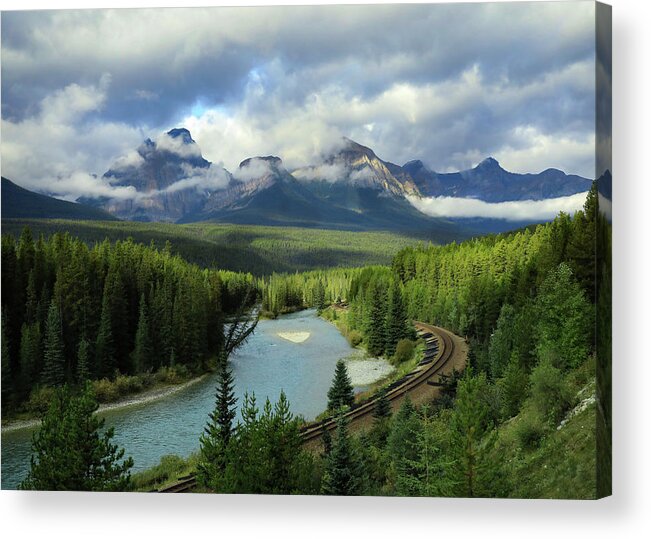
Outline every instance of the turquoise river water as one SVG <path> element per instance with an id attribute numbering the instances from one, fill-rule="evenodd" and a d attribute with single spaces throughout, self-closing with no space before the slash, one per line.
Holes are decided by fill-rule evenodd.
<path id="1" fill-rule="evenodd" d="M 345 339 L 333 325 L 317 317 L 313 309 L 281 317 L 277 320 L 261 320 L 255 332 L 231 360 L 239 406 L 245 392 L 254 392 L 261 406 L 267 396 L 273 403 L 283 389 L 289 400 L 294 414 L 313 420 L 326 406 L 328 389 L 332 379 L 337 360 L 348 356 L 353 352 Z M 152 402 L 137 404 L 103 413 L 107 425 L 115 428 L 114 442 L 126 449 L 126 455 L 132 456 L 135 462 L 133 472 L 157 465 L 162 455 L 171 454 L 187 456 L 198 449 L 200 435 L 206 423 L 208 414 L 214 406 L 215 376 L 211 375 L 198 382 L 173 394 Z M 2 432 L 1 461 L 1 489 L 15 489 L 27 473 L 30 461 L 30 446 L 34 427 Z M 310 336 L 302 343 L 291 342 L 277 335 L 284 332 L 309 332 Z"/>

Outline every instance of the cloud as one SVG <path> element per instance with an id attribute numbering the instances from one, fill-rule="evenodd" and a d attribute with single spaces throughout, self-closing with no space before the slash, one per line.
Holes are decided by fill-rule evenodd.
<path id="1" fill-rule="evenodd" d="M 543 221 L 552 219 L 561 211 L 571 214 L 582 208 L 588 192 L 568 196 L 538 201 L 531 200 L 490 203 L 476 199 L 448 197 L 427 197 L 423 198 L 411 196 L 408 197 L 409 202 L 417 209 L 423 213 L 434 217 L 467 218 L 477 217 L 499 219 L 510 221 Z"/>
<path id="2" fill-rule="evenodd" d="M 197 144 L 186 144 L 182 137 L 171 137 L 166 132 L 156 138 L 155 142 L 158 150 L 167 151 L 175 154 L 181 157 L 187 158 L 196 157 L 201 157 L 201 150 Z"/>
<path id="3" fill-rule="evenodd" d="M 92 114 L 100 112 L 106 101 L 106 94 L 111 78 L 103 75 L 97 83 L 84 86 L 71 84 L 45 97 L 31 116 L 19 121 L 2 118 L 2 141 L 1 150 L 3 175 L 27 188 L 71 199 L 81 196 L 111 196 L 122 198 L 134 195 L 130 190 L 114 187 L 98 178 L 118 156 L 125 155 L 123 165 L 135 162 L 136 158 L 130 150 L 140 142 L 142 136 L 139 130 L 124 124 L 112 122 L 100 122 L 92 118 Z"/>
<path id="4" fill-rule="evenodd" d="M 260 178 L 272 172 L 271 166 L 269 162 L 263 159 L 257 158 L 252 158 L 243 166 L 237 168 L 233 173 L 233 177 L 239 181 L 246 182 Z"/>
<path id="5" fill-rule="evenodd" d="M 291 6 L 282 7 L 104 10 L 5 12 L 2 18 L 2 69 L 3 167 L 17 179 L 45 190 L 53 168 L 62 176 L 77 171 L 102 174 L 115 158 L 138 146 L 143 139 L 180 125 L 189 128 L 206 158 L 234 170 L 241 160 L 252 155 L 279 155 L 290 169 L 316 162 L 343 134 L 374 149 L 381 158 L 399 163 L 419 157 L 435 170 L 459 170 L 491 154 L 517 173 L 553 167 L 592 178 L 595 169 L 587 157 L 594 134 L 595 31 L 593 2 L 524 3 L 348 6 Z M 131 28 L 129 32 L 116 32 L 115 28 Z"/>
<path id="6" fill-rule="evenodd" d="M 297 178 L 304 180 L 323 180 L 331 183 L 342 179 L 346 177 L 347 171 L 346 167 L 341 163 L 334 163 L 332 164 L 324 164 L 317 166 L 304 167 L 293 171 L 292 174 Z"/>
<path id="7" fill-rule="evenodd" d="M 170 193 L 193 188 L 199 191 L 204 191 L 208 192 L 223 189 L 227 187 L 230 180 L 230 175 L 222 168 L 216 165 L 212 165 L 206 168 L 183 165 L 184 173 L 186 177 L 172 184 L 159 192 L 162 193 Z"/>
<path id="8" fill-rule="evenodd" d="M 362 183 L 366 180 L 372 180 L 375 176 L 374 172 L 367 166 L 363 166 L 363 167 L 357 170 L 353 170 L 350 175 L 350 179 L 351 179 L 353 183 L 359 182 Z"/>
<path id="9" fill-rule="evenodd" d="M 119 171 L 137 167 L 144 163 L 144 159 L 137 150 L 133 150 L 118 158 L 115 162 L 110 168 L 114 171 Z"/>

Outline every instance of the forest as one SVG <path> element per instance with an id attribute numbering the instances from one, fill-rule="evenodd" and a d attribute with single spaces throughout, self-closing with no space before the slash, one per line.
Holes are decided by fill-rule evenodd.
<path id="1" fill-rule="evenodd" d="M 203 269 L 171 254 L 169 243 L 161 250 L 135 243 L 131 240 L 111 242 L 106 240 L 91 247 L 67 233 L 55 233 L 46 241 L 42 235 L 35 240 L 29 227 L 25 227 L 16 243 L 12 235 L 2 235 L 2 379 L 3 415 L 22 410 L 38 411 L 47 406 L 53 388 L 67 384 L 80 385 L 90 379 L 98 391 L 109 391 L 111 383 L 137 386 L 117 389 L 136 389 L 157 376 L 205 372 L 213 362 L 221 343 L 224 315 L 236 311 L 254 284 L 250 275 Z"/>
<path id="2" fill-rule="evenodd" d="M 334 436 L 324 432 L 321 450 L 308 452 L 300 440 L 301 419 L 294 416 L 282 390 L 276 403 L 257 403 L 255 395 L 246 395 L 237 418 L 232 373 L 225 355 L 212 364 L 218 373 L 215 402 L 190 467 L 200 491 L 293 494 L 595 498 L 610 478 L 597 476 L 596 439 L 610 442 L 609 411 L 597 410 L 594 399 L 601 394 L 607 404 L 610 389 L 603 374 L 608 368 L 610 297 L 610 259 L 595 251 L 596 245 L 610 246 L 610 226 L 599 213 L 597 192 L 593 187 L 583 210 L 571 217 L 562 213 L 549 224 L 442 246 L 417 244 L 399 250 L 388 265 L 325 269 L 258 276 L 203 269 L 171 254 L 169 246 L 161 250 L 129 241 L 103 242 L 91 246 L 64 233 L 34 240 L 27 228 L 16 243 L 11 236 L 3 237 L 2 247 L 3 293 L 3 375 L 16 384 L 4 388 L 13 404 L 24 401 L 35 387 L 77 385 L 78 395 L 62 400 L 58 389 L 34 448 L 44 459 L 48 456 L 47 435 L 56 440 L 57 424 L 82 408 L 93 411 L 94 390 L 84 381 L 179 365 L 200 370 L 224 344 L 223 317 L 251 298 L 248 291 L 254 286 L 262 315 L 272 317 L 309 306 L 337 324 L 353 345 L 363 347 L 369 355 L 402 361 L 401 347 L 416 338 L 410 321 L 417 320 L 443 326 L 468 339 L 471 362 L 464 371 L 445 378 L 440 398 L 424 406 L 414 406 L 407 398 L 394 414 L 380 389 L 372 426 L 359 436 L 351 433 L 342 413 L 355 400 L 345 367 L 338 367 L 330 393 L 329 414 L 339 419 Z M 109 451 L 108 480 L 96 489 L 150 489 L 171 478 L 164 470 L 131 476 L 118 448 L 96 435 L 94 440 Z M 23 488 L 42 487 L 37 459 Z M 596 331 L 604 331 L 605 339 L 596 344 Z M 84 406 L 67 406 L 77 398 Z"/>
<path id="3" fill-rule="evenodd" d="M 182 224 L 117 221 L 83 221 L 52 219 L 2 219 L 3 233 L 13 235 L 17 240 L 25 226 L 29 227 L 35 238 L 43 234 L 46 239 L 56 233 L 68 233 L 82 240 L 90 246 L 108 239 L 112 242 L 131 239 L 136 243 L 151 244 L 162 250 L 169 241 L 171 254 L 178 254 L 185 260 L 205 268 L 219 269 L 252 274 L 259 277 L 276 272 L 299 272 L 332 267 L 356 267 L 379 264 L 388 265 L 399 250 L 409 245 L 414 245 L 427 240 L 416 235 L 407 235 L 391 232 L 371 231 L 367 232 L 289 227 L 260 226 L 211 223 Z"/>

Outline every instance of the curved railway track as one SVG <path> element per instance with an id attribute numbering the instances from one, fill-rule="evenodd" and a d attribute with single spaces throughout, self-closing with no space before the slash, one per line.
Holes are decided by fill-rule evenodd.
<path id="1" fill-rule="evenodd" d="M 427 385 L 438 386 L 442 374 L 448 374 L 455 368 L 454 363 L 458 337 L 442 328 L 421 322 L 414 322 L 419 337 L 425 340 L 426 345 L 422 359 L 414 370 L 388 387 L 387 396 L 393 407 L 397 407 L 397 402 L 410 393 Z M 318 441 L 326 430 L 331 431 L 336 429 L 336 419 L 331 419 L 306 425 L 301 431 L 304 444 L 313 444 Z M 373 397 L 366 401 L 353 405 L 349 411 L 344 414 L 351 425 L 364 421 L 372 416 L 376 403 L 377 397 Z M 192 491 L 196 486 L 196 478 L 191 475 L 179 479 L 177 483 L 156 491 L 163 493 L 179 493 Z M 462 363 L 465 365 L 465 355 Z"/>
<path id="2" fill-rule="evenodd" d="M 455 350 L 454 335 L 442 328 L 420 322 L 415 322 L 415 326 L 420 337 L 425 340 L 426 346 L 423 359 L 419 363 L 417 368 L 398 381 L 390 385 L 387 392 L 387 398 L 392 404 L 414 390 L 430 382 L 437 382 L 445 368 L 453 357 Z M 336 419 L 331 419 L 326 421 L 308 425 L 301 431 L 304 443 L 309 443 L 323 435 L 324 430 L 333 431 L 336 427 Z M 375 408 L 377 396 L 354 406 L 344 415 L 352 424 L 372 415 Z"/>

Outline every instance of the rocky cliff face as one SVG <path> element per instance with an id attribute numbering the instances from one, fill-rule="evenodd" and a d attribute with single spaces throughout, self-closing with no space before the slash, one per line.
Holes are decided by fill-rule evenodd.
<path id="1" fill-rule="evenodd" d="M 344 137 L 341 147 L 330 155 L 324 158 L 320 164 L 302 168 L 292 171 L 295 177 L 308 186 L 319 182 L 323 183 L 320 190 L 336 190 L 344 185 L 359 188 L 371 189 L 398 197 L 403 197 L 409 194 L 417 194 L 417 189 L 412 180 L 399 166 L 379 159 L 372 150 Z"/>
<path id="2" fill-rule="evenodd" d="M 121 219 L 153 221 L 176 221 L 185 215 L 201 210 L 209 194 L 201 188 L 202 181 L 209 173 L 211 163 L 203 158 L 200 150 L 187 129 L 173 129 L 154 141 L 148 139 L 134 152 L 118 160 L 103 176 L 110 184 L 117 186 L 132 186 L 136 192 L 133 198 L 125 199 L 104 199 L 95 203 Z"/>

